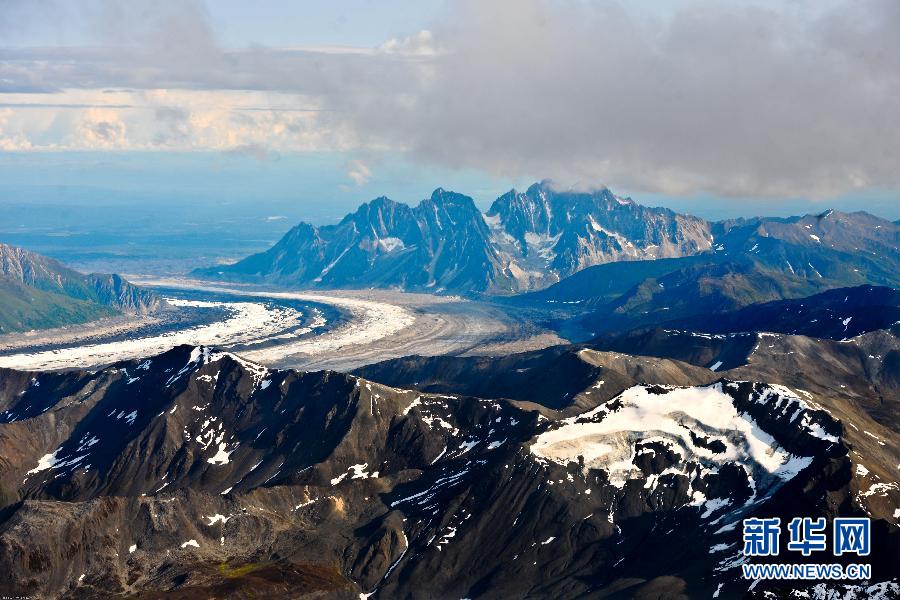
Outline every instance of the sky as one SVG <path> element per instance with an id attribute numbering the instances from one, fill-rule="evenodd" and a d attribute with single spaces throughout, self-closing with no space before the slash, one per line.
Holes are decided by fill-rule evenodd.
<path id="1" fill-rule="evenodd" d="M 900 217 L 900 4 L 894 0 L 639 0 L 623 3 L 600 0 L 306 1 L 166 0 L 0 0 L 0 202 L 160 202 L 184 200 L 246 202 L 265 210 L 284 206 L 319 223 L 380 194 L 413 204 L 439 186 L 472 195 L 483 207 L 504 190 L 547 178 L 566 188 L 591 189 L 606 186 L 646 204 L 663 205 L 711 218 L 813 212 L 829 207 Z"/>

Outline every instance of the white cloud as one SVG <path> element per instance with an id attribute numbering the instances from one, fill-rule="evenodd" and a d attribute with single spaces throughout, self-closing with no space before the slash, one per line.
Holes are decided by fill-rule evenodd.
<path id="1" fill-rule="evenodd" d="M 434 42 L 434 37 L 431 31 L 426 30 L 422 30 L 413 35 L 403 38 L 392 38 L 382 44 L 378 47 L 378 51 L 387 54 L 394 54 L 410 56 L 422 56 L 420 57 L 434 56 L 436 53 Z"/>
<path id="2" fill-rule="evenodd" d="M 363 186 L 370 180 L 373 174 L 370 168 L 362 161 L 357 159 L 348 162 L 346 169 L 346 175 L 358 186 Z"/>
<path id="3" fill-rule="evenodd" d="M 76 139 L 73 145 L 89 148 L 122 148 L 128 146 L 126 123 L 120 118 L 117 109 L 97 108 L 89 108 L 84 111 L 84 115 L 79 125 Z"/>
<path id="4" fill-rule="evenodd" d="M 313 100 L 294 94 L 235 90 L 67 90 L 47 97 L 40 94 L 0 94 L 0 148 L 7 150 L 100 150 L 104 149 L 135 150 L 212 150 L 249 152 L 259 157 L 275 151 L 343 151 L 358 148 L 359 143 L 347 125 L 327 114 L 323 116 Z"/>

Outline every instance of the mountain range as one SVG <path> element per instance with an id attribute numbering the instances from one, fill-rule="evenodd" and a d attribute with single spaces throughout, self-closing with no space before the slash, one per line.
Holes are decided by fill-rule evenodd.
<path id="1" fill-rule="evenodd" d="M 711 222 L 637 204 L 608 191 L 560 191 L 547 182 L 503 195 L 483 214 L 470 197 L 439 189 L 415 208 L 379 197 L 332 226 L 297 225 L 271 249 L 231 265 L 200 270 L 198 276 L 299 287 L 342 288 L 379 287 L 476 297 L 580 341 L 522 353 L 474 356 L 407 356 L 364 366 L 350 373 L 267 368 L 219 348 L 191 345 L 89 371 L 33 372 L 0 368 L 0 596 L 54 598 L 526 598 L 900 598 L 900 443 L 900 226 L 863 212 Z M 115 276 L 81 275 L 45 257 L 0 245 L 0 324 L 36 324 L 158 310 L 162 301 Z M 742 520 L 751 517 L 871 518 L 873 552 L 867 557 L 804 556 L 781 545 L 781 558 L 749 559 L 742 554 Z M 873 577 L 865 582 L 746 581 L 740 567 L 746 562 L 871 563 Z"/>
<path id="2" fill-rule="evenodd" d="M 231 265 L 197 270 L 195 275 L 217 279 L 274 283 L 294 287 L 348 288 L 373 287 L 467 295 L 552 313 L 544 322 L 572 340 L 587 339 L 602 333 L 675 321 L 701 321 L 710 314 L 723 314 L 755 304 L 807 297 L 833 289 L 866 285 L 900 287 L 900 226 L 869 214 L 832 211 L 799 217 L 738 219 L 713 223 L 660 208 L 647 208 L 604 189 L 592 192 L 558 191 L 547 181 L 531 186 L 524 194 L 512 191 L 498 198 L 483 215 L 469 197 L 440 189 L 414 208 L 383 198 L 365 204 L 334 226 L 297 225 L 272 248 Z"/>
<path id="3" fill-rule="evenodd" d="M 57 261 L 21 248 L 0 244 L 0 333 L 46 328 L 86 322 L 121 313 L 144 314 L 160 308 L 161 300 L 152 293 L 134 286 L 118 275 L 96 274 L 84 275 L 66 267 Z"/>
<path id="4" fill-rule="evenodd" d="M 897 331 L 878 330 L 843 343 L 792 335 L 699 336 L 711 356 L 732 355 L 730 368 L 713 371 L 687 356 L 655 359 L 577 345 L 499 358 L 407 358 L 369 367 L 356 374 L 271 370 L 213 348 L 184 346 L 148 359 L 122 362 L 96 372 L 36 373 L 0 370 L 0 553 L 0 593 L 56 598 L 131 597 L 410 598 L 600 597 L 677 598 L 743 596 L 748 588 L 740 573 L 740 519 L 751 516 L 870 516 L 873 520 L 873 580 L 851 589 L 862 597 L 894 597 L 900 536 L 895 508 L 900 492 L 892 482 L 900 453 L 894 434 L 898 425 Z M 790 589 L 763 582 L 748 597 L 786 597 Z"/>
<path id="5" fill-rule="evenodd" d="M 587 193 L 559 192 L 548 181 L 531 186 L 525 193 L 510 192 L 498 198 L 484 215 L 471 197 L 439 189 L 414 208 L 383 197 L 364 204 L 338 224 L 318 227 L 303 222 L 291 230 L 272 248 L 231 265 L 199 269 L 195 274 L 207 277 L 269 282 L 304 287 L 386 287 L 414 291 L 507 294 L 543 287 L 591 265 L 615 261 L 685 256 L 711 249 L 713 240 L 709 224 L 698 218 L 677 214 L 664 208 L 648 208 L 612 194 L 608 189 Z"/>
<path id="6" fill-rule="evenodd" d="M 900 227 L 864 213 L 847 214 L 829 210 L 821 215 L 780 219 L 757 219 L 715 224 L 712 228 L 716 242 L 712 251 L 682 258 L 610 263 L 589 267 L 543 290 L 516 296 L 504 301 L 515 305 L 554 310 L 558 314 L 553 325 L 571 339 L 585 339 L 605 333 L 670 322 L 710 323 L 709 315 L 719 315 L 761 303 L 797 300 L 828 291 L 847 287 L 870 286 L 893 288 L 900 286 Z"/>

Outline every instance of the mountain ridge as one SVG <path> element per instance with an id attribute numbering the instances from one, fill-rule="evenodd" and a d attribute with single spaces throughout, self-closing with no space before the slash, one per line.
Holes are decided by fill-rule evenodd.
<path id="1" fill-rule="evenodd" d="M 480 211 L 471 197 L 437 188 L 431 196 L 413 207 L 382 196 L 364 204 L 336 224 L 317 227 L 304 222 L 292 229 L 272 248 L 231 265 L 198 269 L 195 275 L 316 287 L 392 287 L 412 291 L 508 294 L 543 286 L 593 264 L 651 256 L 683 256 L 711 247 L 712 239 L 706 221 L 661 208 L 649 208 L 615 196 L 607 189 L 589 193 L 556 192 L 547 181 L 530 186 L 524 194 L 513 190 L 497 199 L 486 214 Z M 577 211 L 563 209 L 566 203 L 573 203 Z"/>
<path id="2" fill-rule="evenodd" d="M 868 285 L 893 288 L 900 287 L 900 229 L 888 222 L 863 212 L 851 214 L 828 211 L 820 215 L 786 218 L 740 220 L 715 224 L 713 230 L 717 237 L 712 251 L 681 258 L 603 264 L 587 268 L 547 288 L 505 300 L 513 304 L 554 310 L 560 313 L 558 327 L 571 339 L 585 339 L 606 332 L 693 318 L 700 321 L 712 314 L 722 314 L 760 303 L 784 300 L 796 300 L 835 289 Z"/>
<path id="3" fill-rule="evenodd" d="M 813 517 L 871 513 L 877 547 L 895 548 L 898 528 L 875 478 L 893 465 L 894 442 L 876 446 L 883 430 L 860 412 L 851 422 L 877 436 L 869 441 L 829 413 L 846 405 L 779 385 L 747 381 L 689 367 L 683 386 L 621 382 L 625 390 L 587 400 L 606 385 L 605 356 L 590 350 L 573 355 L 593 370 L 578 386 L 585 402 L 572 417 L 554 416 L 510 401 L 396 388 L 349 375 L 271 370 L 211 348 L 183 346 L 158 356 L 120 363 L 96 372 L 34 373 L 4 370 L 0 382 L 0 447 L 6 460 L 0 467 L 4 506 L 0 520 L 0 571 L 12 574 L 0 588 L 55 598 L 127 593 L 200 595 L 262 593 L 274 598 L 329 594 L 335 597 L 504 597 L 530 595 L 570 597 L 614 592 L 645 593 L 665 582 L 691 596 L 734 595 L 747 591 L 734 558 L 740 534 L 731 526 L 747 515 L 788 515 L 801 496 Z M 624 438 L 634 410 L 655 413 L 662 430 Z M 615 450 L 635 455 L 627 469 L 590 448 L 617 440 Z M 873 555 L 877 582 L 896 577 L 896 563 Z M 744 436 L 757 436 L 773 454 L 751 454 Z M 867 451 L 865 470 L 845 438 Z M 663 552 L 675 541 L 685 544 L 685 553 Z M 67 549 L 54 542 L 62 534 L 74 543 Z M 664 408 L 676 404 L 691 418 Z M 647 562 L 647 552 L 665 558 Z"/>
<path id="4" fill-rule="evenodd" d="M 607 187 L 585 192 L 557 189 L 547 180 L 531 185 L 523 192 L 512 190 L 497 198 L 483 214 L 470 197 L 439 188 L 414 207 L 382 196 L 362 205 L 335 225 L 298 224 L 270 249 L 232 264 L 198 269 L 193 273 L 200 277 L 316 288 L 358 288 L 375 287 L 413 291 L 499 297 L 528 293 L 537 298 L 593 269 L 618 270 L 632 280 L 644 271 L 653 277 L 665 274 L 667 264 L 679 268 L 704 263 L 707 269 L 728 260 L 777 291 L 774 295 L 753 297 L 755 302 L 797 297 L 847 285 L 900 285 L 900 226 L 862 211 L 847 213 L 831 210 L 812 216 L 743 218 L 712 222 L 664 208 L 651 208 L 613 194 Z"/>
<path id="5" fill-rule="evenodd" d="M 0 333 L 37 329 L 80 323 L 114 315 L 123 312 L 133 314 L 146 314 L 161 308 L 162 302 L 155 294 L 137 287 L 116 274 L 82 274 L 67 267 L 58 261 L 24 249 L 0 243 Z"/>

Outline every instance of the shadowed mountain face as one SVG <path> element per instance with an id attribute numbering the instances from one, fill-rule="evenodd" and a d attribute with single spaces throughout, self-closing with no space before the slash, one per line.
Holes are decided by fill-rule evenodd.
<path id="1" fill-rule="evenodd" d="M 714 333 L 734 333 L 760 331 L 791 333 L 834 339 L 848 338 L 870 331 L 887 328 L 900 320 L 900 295 L 894 288 L 866 286 L 834 289 L 814 295 L 789 300 L 771 299 L 798 293 L 795 288 L 785 288 L 776 280 L 764 278 L 753 272 L 742 278 L 730 271 L 718 270 L 728 276 L 716 278 L 709 275 L 716 270 L 705 270 L 705 276 L 695 281 L 690 280 L 692 273 L 679 272 L 654 281 L 661 287 L 659 292 L 648 283 L 614 302 L 573 318 L 567 326 L 574 324 L 600 336 L 651 326 Z"/>
<path id="2" fill-rule="evenodd" d="M 851 338 L 864 333 L 880 329 L 886 329 L 900 322 L 900 291 L 886 287 L 861 286 L 852 288 L 839 288 L 804 298 L 755 304 L 733 312 L 717 315 L 715 319 L 697 317 L 666 322 L 664 326 L 688 330 L 713 333 L 724 333 L 762 331 L 805 335 L 813 337 L 836 339 Z"/>
<path id="3" fill-rule="evenodd" d="M 415 208 L 383 198 L 373 200 L 335 226 L 298 225 L 270 250 L 226 267 L 201 268 L 196 274 L 211 277 L 266 281 L 309 287 L 396 287 L 408 290 L 461 293 L 508 293 L 543 287 L 588 266 L 614 261 L 690 255 L 711 248 L 710 227 L 705 221 L 666 210 L 643 207 L 606 190 L 590 193 L 555 192 L 548 182 L 531 186 L 524 195 L 513 191 L 497 199 L 484 216 L 469 197 L 439 189 Z"/>
<path id="4" fill-rule="evenodd" d="M 117 275 L 92 274 L 84 275 L 68 268 L 54 260 L 20 248 L 0 244 L 0 333 L 75 324 L 123 312 L 135 314 L 144 314 L 160 308 L 161 302 L 158 297 L 129 283 Z"/>
<path id="5" fill-rule="evenodd" d="M 504 368 L 523 375 L 524 387 L 511 378 L 480 385 L 480 392 L 510 399 L 485 399 L 458 393 L 430 393 L 384 385 L 351 375 L 270 370 L 207 347 L 180 347 L 154 358 L 120 363 L 97 372 L 44 373 L 0 372 L 0 505 L 0 593 L 82 598 L 110 595 L 193 597 L 263 595 L 274 598 L 321 597 L 501 598 L 533 596 L 567 598 L 609 594 L 646 595 L 663 586 L 691 597 L 735 597 L 748 589 L 739 572 L 740 519 L 753 515 L 790 517 L 802 505 L 806 516 L 872 515 L 874 542 L 886 555 L 872 557 L 877 582 L 897 576 L 898 526 L 890 508 L 900 501 L 900 490 L 881 485 L 900 459 L 894 438 L 866 411 L 854 409 L 849 395 L 871 382 L 865 371 L 843 373 L 849 387 L 820 394 L 819 388 L 755 381 L 747 367 L 763 374 L 771 348 L 758 349 L 731 375 L 672 360 L 646 360 L 588 349 L 556 350 L 505 359 Z M 568 392 L 543 405 L 529 383 L 529 369 L 558 379 Z M 407 363 L 406 373 L 436 389 L 443 374 L 434 363 Z M 447 372 L 454 380 L 488 371 L 477 360 L 471 370 L 457 361 Z M 802 356 L 816 352 L 815 340 Z"/>

